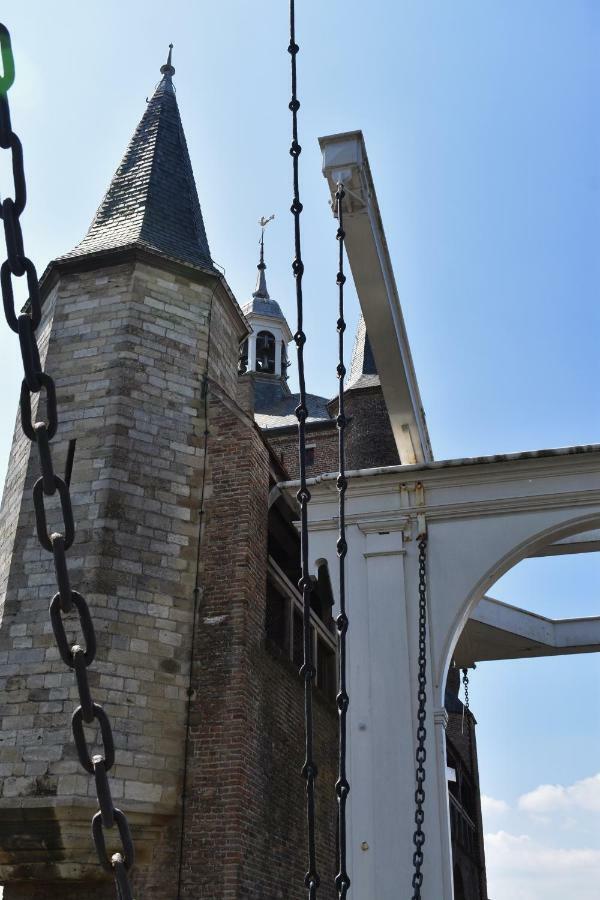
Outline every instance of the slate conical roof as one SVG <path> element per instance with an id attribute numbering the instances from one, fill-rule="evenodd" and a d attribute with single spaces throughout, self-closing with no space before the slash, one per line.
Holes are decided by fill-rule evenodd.
<path id="1" fill-rule="evenodd" d="M 167 64 L 161 67 L 162 77 L 133 136 L 104 198 L 84 239 L 67 257 L 71 257 L 135 245 L 195 266 L 213 270 L 212 262 L 185 137 L 182 126 L 172 80 L 174 72 L 170 51 Z"/>
<path id="2" fill-rule="evenodd" d="M 361 314 L 357 329 L 348 378 L 345 390 L 376 386 L 380 383 L 373 353 L 367 332 L 364 318 Z"/>

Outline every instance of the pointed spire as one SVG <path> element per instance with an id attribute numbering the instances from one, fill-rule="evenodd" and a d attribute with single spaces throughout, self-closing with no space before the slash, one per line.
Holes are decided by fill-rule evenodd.
<path id="1" fill-rule="evenodd" d="M 174 44 L 170 43 L 167 61 L 165 65 L 161 66 L 160 70 L 161 74 L 171 77 L 175 74 L 175 69 L 172 65 L 172 55 L 173 45 Z"/>
<path id="2" fill-rule="evenodd" d="M 258 271 L 256 289 L 252 296 L 257 299 L 271 300 L 270 299 L 266 283 L 265 271 L 267 267 L 264 261 L 264 233 L 266 225 L 275 218 L 274 214 L 267 218 L 261 217 L 259 224 L 261 227 L 260 252 L 260 259 L 257 267 Z"/>
<path id="3" fill-rule="evenodd" d="M 181 122 L 172 79 L 175 70 L 172 64 L 172 45 L 170 45 L 166 64 L 161 67 L 162 77 L 131 140 L 119 167 L 84 239 L 67 257 L 77 256 L 131 246 L 140 246 L 173 259 L 212 271 L 213 267 L 185 137 Z"/>
<path id="4" fill-rule="evenodd" d="M 379 378 L 363 315 L 361 314 L 357 329 L 350 367 L 346 390 L 355 388 L 371 386 L 379 384 Z"/>
<path id="5" fill-rule="evenodd" d="M 264 258 L 264 233 L 266 226 L 276 217 L 272 215 L 266 219 L 263 215 L 258 223 L 261 227 L 260 250 L 256 288 L 250 301 L 242 306 L 242 311 L 252 326 L 260 318 L 266 317 L 280 320 L 279 327 L 283 329 L 285 339 L 287 343 L 292 339 L 292 335 L 284 315 L 278 302 L 270 297 L 267 287 L 265 273 L 267 267 Z"/>

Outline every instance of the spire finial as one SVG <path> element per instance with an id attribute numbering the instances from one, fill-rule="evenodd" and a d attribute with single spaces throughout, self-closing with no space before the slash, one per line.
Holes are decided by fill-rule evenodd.
<path id="1" fill-rule="evenodd" d="M 173 67 L 171 62 L 172 58 L 172 53 L 173 45 L 174 44 L 170 43 L 167 61 L 165 65 L 161 66 L 160 70 L 161 74 L 170 76 L 171 78 L 175 73 L 175 68 Z"/>
<path id="2" fill-rule="evenodd" d="M 258 223 L 261 227 L 260 250 L 260 259 L 257 268 L 259 272 L 256 289 L 252 297 L 264 299 L 270 299 L 267 288 L 265 274 L 266 265 L 264 261 L 264 234 L 265 228 L 275 217 L 274 213 L 269 218 L 262 216 Z"/>

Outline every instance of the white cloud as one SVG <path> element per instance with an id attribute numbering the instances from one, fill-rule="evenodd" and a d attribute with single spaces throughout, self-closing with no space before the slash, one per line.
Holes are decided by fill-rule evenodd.
<path id="1" fill-rule="evenodd" d="M 600 811 L 600 774 L 579 781 L 570 786 L 556 785 L 541 785 L 534 790 L 521 796 L 518 801 L 519 809 L 535 816 L 546 816 L 551 813 L 561 812 L 565 813 L 580 810 L 596 813 Z"/>
<path id="2" fill-rule="evenodd" d="M 488 818 L 494 816 L 502 815 L 508 812 L 510 808 L 508 804 L 503 800 L 499 800 L 484 794 L 481 794 L 481 800 L 482 814 L 484 818 Z"/>
<path id="3" fill-rule="evenodd" d="M 586 848 L 559 848 L 546 846 L 534 840 L 529 835 L 515 835 L 502 831 L 485 836 L 486 858 L 489 894 L 495 900 L 564 900 L 568 897 L 576 897 L 580 900 L 597 900 L 600 877 L 600 849 Z"/>
<path id="4" fill-rule="evenodd" d="M 497 821 L 501 815 L 504 829 L 485 835 L 485 847 L 489 896 L 495 900 L 564 900 L 568 897 L 576 897 L 580 900 L 598 900 L 598 885 L 600 881 L 600 833 L 598 816 L 600 812 L 600 773 L 569 785 L 544 784 L 520 796 L 515 806 L 482 794 L 482 809 L 485 821 Z M 528 834 L 517 833 L 526 824 Z"/>

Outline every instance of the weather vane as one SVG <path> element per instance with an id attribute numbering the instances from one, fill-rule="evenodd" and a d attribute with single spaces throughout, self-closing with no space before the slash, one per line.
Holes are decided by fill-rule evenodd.
<path id="1" fill-rule="evenodd" d="M 271 216 L 267 218 L 263 216 L 261 218 L 258 224 L 262 227 L 263 231 L 267 224 L 275 218 L 275 214 L 272 214 Z"/>

